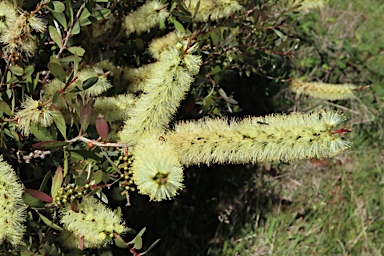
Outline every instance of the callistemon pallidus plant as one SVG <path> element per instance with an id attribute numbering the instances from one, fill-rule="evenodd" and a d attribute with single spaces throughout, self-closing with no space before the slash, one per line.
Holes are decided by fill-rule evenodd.
<path id="1" fill-rule="evenodd" d="M 16 174 L 12 168 L 7 162 L 3 161 L 3 158 L 0 154 L 0 244 L 6 240 L 14 246 L 18 245 L 20 243 L 25 232 L 25 227 L 22 223 L 26 220 L 26 209 L 27 207 L 23 201 L 22 197 L 23 189 L 22 185 L 19 183 L 18 178 Z"/>
<path id="2" fill-rule="evenodd" d="M 158 62 L 154 63 L 151 67 L 149 78 L 146 81 L 143 92 L 134 106 L 130 110 L 129 117 L 126 121 L 123 129 L 119 134 L 121 142 L 127 143 L 131 145 L 136 144 L 138 139 L 144 134 L 149 133 L 156 133 L 162 131 L 169 122 L 179 106 L 181 101 L 189 90 L 191 84 L 194 80 L 194 76 L 198 73 L 201 63 L 201 57 L 193 54 L 196 50 L 196 45 L 194 45 L 190 38 L 187 38 L 168 48 L 161 53 Z"/>
<path id="3" fill-rule="evenodd" d="M 357 86 L 350 84 L 331 84 L 319 82 L 305 82 L 299 79 L 291 79 L 291 90 L 299 94 L 309 95 L 310 96 L 316 98 L 328 100 L 341 100 L 348 99 L 354 96 L 353 92 L 357 89 Z"/>
<path id="4" fill-rule="evenodd" d="M 159 201 L 173 198 L 179 190 L 183 188 L 183 169 L 177 154 L 171 145 L 163 141 L 159 140 L 159 136 L 152 135 L 141 139 L 136 146 L 133 154 L 134 160 L 132 168 L 133 172 L 133 179 L 141 194 L 149 195 L 151 200 L 155 201 Z"/>
<path id="5" fill-rule="evenodd" d="M 333 131 L 336 126 L 345 119 L 342 114 L 332 111 L 321 111 L 308 114 L 294 113 L 287 115 L 272 115 L 264 117 L 250 117 L 240 121 L 232 120 L 228 125 L 228 120 L 224 119 L 192 121 L 177 124 L 174 130 L 163 136 L 166 142 L 172 145 L 177 153 L 182 164 L 187 166 L 196 164 L 229 163 L 254 163 L 266 161 L 292 161 L 296 159 L 317 158 L 331 156 L 349 147 L 350 143 L 344 140 L 343 133 L 350 131 L 345 129 Z"/>
<path id="6" fill-rule="evenodd" d="M 78 205 L 76 209 L 69 204 L 60 211 L 61 219 L 60 221 L 68 232 L 64 232 L 61 237 L 63 245 L 69 248 L 79 248 L 81 238 L 83 240 L 84 248 L 100 248 L 111 242 L 114 234 L 123 234 L 126 228 L 124 221 L 113 211 L 108 208 L 98 200 L 92 197 L 84 197 Z"/>

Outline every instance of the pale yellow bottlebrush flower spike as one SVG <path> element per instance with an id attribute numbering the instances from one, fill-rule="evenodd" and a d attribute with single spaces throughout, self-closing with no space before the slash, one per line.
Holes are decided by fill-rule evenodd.
<path id="1" fill-rule="evenodd" d="M 354 97 L 353 93 L 357 86 L 350 84 L 331 84 L 319 82 L 305 82 L 299 79 L 291 79 L 291 90 L 299 94 L 309 95 L 310 96 L 316 98 L 328 100 L 341 100 L 348 99 Z"/>
<path id="2" fill-rule="evenodd" d="M 175 129 L 163 136 L 166 142 L 172 144 L 184 166 L 216 163 L 223 164 L 227 163 L 240 164 L 263 162 L 268 161 L 292 161 L 298 159 L 329 157 L 349 147 L 350 143 L 344 140 L 343 133 L 333 132 L 332 129 L 345 119 L 340 113 L 332 111 L 322 111 L 308 114 L 294 113 L 287 115 L 272 115 L 264 117 L 251 117 L 240 121 L 232 120 L 229 125 L 227 120 L 223 119 L 207 120 L 180 123 L 176 125 Z"/>
<path id="3" fill-rule="evenodd" d="M 135 148 L 133 155 L 134 159 L 132 168 L 133 172 L 133 179 L 140 193 L 150 196 L 150 200 L 159 201 L 170 199 L 176 196 L 179 190 L 183 189 L 183 169 L 177 156 L 177 155 L 172 146 L 159 139 L 159 136 L 152 135 L 141 139 Z"/>
<path id="4" fill-rule="evenodd" d="M 134 105 L 135 101 L 135 96 L 132 94 L 122 94 L 124 95 L 119 95 L 111 97 L 100 97 L 96 98 L 94 104 L 92 113 L 93 117 L 92 119 L 96 119 L 99 114 L 102 114 L 107 122 L 119 122 L 127 119 L 128 117 L 129 109 Z"/>
<path id="5" fill-rule="evenodd" d="M 281 1 L 285 7 L 295 7 L 295 10 L 304 11 L 311 10 L 309 9 L 321 8 L 325 6 L 329 1 L 330 0 L 283 0 Z"/>
<path id="6" fill-rule="evenodd" d="M 144 65 L 138 68 L 132 68 L 124 67 L 123 70 L 123 75 L 124 80 L 129 81 L 129 85 L 127 89 L 128 92 L 135 93 L 142 91 L 143 91 L 145 85 L 151 74 L 151 69 L 155 67 L 154 65 L 156 64 L 152 63 L 150 64 Z"/>
<path id="7" fill-rule="evenodd" d="M 72 208 L 69 204 L 60 211 L 61 218 L 60 222 L 64 225 L 65 229 L 71 233 L 66 232 L 60 237 L 66 239 L 70 238 L 72 241 L 81 239 L 80 238 L 84 239 L 84 248 L 100 248 L 112 242 L 113 234 L 123 234 L 126 228 L 124 221 L 113 211 L 96 199 L 92 197 L 84 197 L 81 202 L 77 206 L 77 211 L 72 210 Z M 68 245 L 67 241 L 63 241 L 63 245 L 73 249 L 73 245 Z"/>
<path id="8" fill-rule="evenodd" d="M 180 40 L 182 36 L 180 35 L 175 31 L 173 31 L 160 38 L 157 38 L 151 41 L 149 45 L 148 49 L 154 59 L 159 59 L 161 52 L 162 52 L 168 48 L 173 46 Z"/>
<path id="9" fill-rule="evenodd" d="M 26 219 L 26 206 L 22 198 L 23 188 L 19 181 L 17 176 L 12 167 L 8 163 L 4 161 L 2 156 L 0 154 L 0 245 L 6 240 L 14 246 L 16 246 L 20 243 L 25 232 L 26 227 L 22 224 Z"/>
<path id="10" fill-rule="evenodd" d="M 167 9 L 167 5 L 161 2 L 162 1 L 149 1 L 147 2 L 136 10 L 126 16 L 123 23 L 123 27 L 125 28 L 127 36 L 135 32 L 138 34 L 145 32 L 154 27 L 160 24 L 160 22 L 165 20 L 169 15 L 169 13 Z"/>
<path id="11" fill-rule="evenodd" d="M 176 112 L 179 106 L 181 101 L 189 90 L 190 86 L 202 63 L 200 56 L 194 55 L 196 48 L 189 43 L 189 39 L 185 39 L 173 46 L 162 52 L 158 61 L 152 65 L 149 73 L 149 77 L 145 82 L 144 91 L 129 112 L 129 118 L 125 121 L 125 125 L 119 135 L 121 142 L 134 146 L 142 135 L 149 133 L 156 133 L 162 131 L 170 121 L 172 117 Z"/>
<path id="12" fill-rule="evenodd" d="M 233 13 L 243 8 L 236 0 L 184 0 L 185 5 L 192 15 L 196 14 L 195 21 L 202 22 L 206 22 L 210 20 L 214 21 L 219 19 L 229 17 Z M 199 3 L 199 8 L 196 13 L 197 4 Z"/>
<path id="13" fill-rule="evenodd" d="M 17 17 L 17 13 L 14 7 L 8 3 L 6 2 L 0 2 L 0 34 L 4 31 L 8 30 L 15 22 Z"/>
<path id="14" fill-rule="evenodd" d="M 43 100 L 34 100 L 30 97 L 27 96 L 26 100 L 21 105 L 22 110 L 18 111 L 15 115 L 18 122 L 18 130 L 21 131 L 24 136 L 28 136 L 30 133 L 31 125 L 35 124 L 40 125 L 44 127 L 48 127 L 52 124 L 54 120 L 54 116 L 58 113 L 51 109 L 51 102 L 46 102 L 45 104 Z"/>

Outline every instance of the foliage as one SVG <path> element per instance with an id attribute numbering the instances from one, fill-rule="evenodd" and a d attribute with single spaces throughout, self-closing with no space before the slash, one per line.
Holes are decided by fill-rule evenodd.
<path id="1" fill-rule="evenodd" d="M 192 174 L 185 172 L 182 165 L 224 163 L 254 163 L 264 161 L 292 161 L 298 158 L 331 156 L 350 145 L 343 139 L 349 128 L 335 128 L 344 118 L 341 113 L 329 110 L 307 114 L 278 115 L 229 121 L 205 119 L 187 124 L 173 124 L 179 120 L 207 117 L 240 116 L 248 114 L 266 114 L 289 110 L 290 98 L 279 104 L 274 100 L 290 79 L 291 61 L 299 46 L 302 33 L 293 26 L 295 20 L 301 20 L 302 11 L 324 4 L 324 1 L 282 1 L 278 2 L 242 0 L 198 1 L 191 0 L 147 1 L 110 1 L 106 0 L 62 1 L 6 1 L 0 3 L 0 41 L 1 45 L 0 80 L 0 153 L 8 163 L 1 162 L 1 170 L 14 168 L 25 189 L 23 200 L 28 206 L 26 217 L 23 213 L 25 207 L 19 199 L 14 199 L 20 207 L 17 211 L 19 216 L 25 217 L 26 232 L 22 240 L 4 236 L 1 251 L 15 254 L 78 255 L 106 250 L 111 254 L 123 250 L 139 256 L 141 250 L 149 251 L 156 244 L 154 235 L 141 228 L 152 224 L 140 212 L 150 200 L 157 201 L 172 199 L 191 183 Z M 297 68 L 295 77 L 304 71 Z M 152 203 L 149 209 L 162 206 Z M 134 223 L 140 217 L 146 221 Z M 192 160 L 188 148 L 194 152 Z M 167 249 L 160 247 L 164 255 Z M 24 221 L 16 220 L 18 226 Z M 142 230 L 137 232 L 129 227 Z M 1 180 L 3 188 L 6 181 Z"/>

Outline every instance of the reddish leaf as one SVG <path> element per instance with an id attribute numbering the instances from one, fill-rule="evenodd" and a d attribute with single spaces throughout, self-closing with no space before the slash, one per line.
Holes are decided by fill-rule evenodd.
<path id="1" fill-rule="evenodd" d="M 107 138 L 109 129 L 108 126 L 108 125 L 103 115 L 99 114 L 96 120 L 96 129 L 98 133 L 102 139 L 103 140 L 105 140 Z"/>
<path id="2" fill-rule="evenodd" d="M 90 122 L 92 115 L 92 106 L 89 104 L 85 104 L 80 111 L 80 120 L 83 131 L 86 131 Z"/>
<path id="3" fill-rule="evenodd" d="M 45 202 L 52 203 L 52 197 L 45 193 L 38 190 L 32 189 L 26 189 L 25 192 L 36 198 Z"/>
<path id="4" fill-rule="evenodd" d="M 35 149 L 41 150 L 52 149 L 61 148 L 69 144 L 68 142 L 60 141 L 50 140 L 52 141 L 45 141 L 36 143 L 31 146 Z"/>

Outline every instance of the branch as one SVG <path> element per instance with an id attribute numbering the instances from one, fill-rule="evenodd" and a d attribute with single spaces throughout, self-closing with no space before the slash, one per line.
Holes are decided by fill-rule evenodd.
<path id="1" fill-rule="evenodd" d="M 74 19 L 68 29 L 66 36 L 64 39 L 64 41 L 58 53 L 55 57 L 58 59 L 64 50 L 66 49 L 68 42 L 69 39 L 72 34 L 72 32 L 74 25 L 79 18 L 84 8 L 84 5 L 81 5 L 81 6 L 76 14 L 76 22 Z M 48 70 L 47 74 L 45 76 L 42 81 L 42 84 L 45 84 L 46 80 L 47 80 L 51 72 Z"/>
<path id="2" fill-rule="evenodd" d="M 72 143 L 78 141 L 82 141 L 87 143 L 91 143 L 96 146 L 103 147 L 114 147 L 127 148 L 128 146 L 127 144 L 117 143 L 111 143 L 99 142 L 95 140 L 91 140 L 84 137 L 80 135 L 70 140 L 68 140 L 65 142 Z"/>

